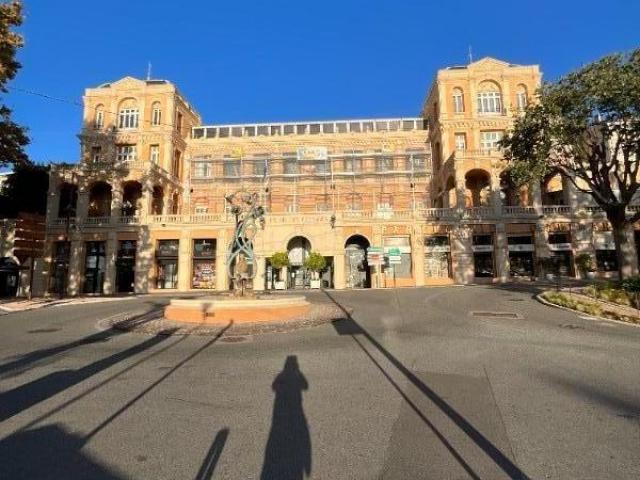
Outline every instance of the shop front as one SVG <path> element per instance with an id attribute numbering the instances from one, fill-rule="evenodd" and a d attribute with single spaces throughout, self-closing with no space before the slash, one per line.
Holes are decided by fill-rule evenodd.
<path id="1" fill-rule="evenodd" d="M 116 261 L 116 291 L 120 293 L 130 293 L 134 291 L 135 287 L 135 261 L 137 246 L 136 240 L 121 240 L 118 244 L 118 249 Z"/>
<path id="2" fill-rule="evenodd" d="M 106 270 L 106 241 L 88 241 L 86 245 L 84 276 L 84 293 L 91 294 L 99 294 L 103 293 L 103 289 Z"/>
<path id="3" fill-rule="evenodd" d="M 396 287 L 411 286 L 415 285 L 412 274 L 412 253 L 410 236 L 387 236 L 383 238 L 383 252 L 385 260 L 384 274 L 386 287 Z"/>
<path id="4" fill-rule="evenodd" d="M 427 281 L 436 279 L 451 278 L 452 273 L 451 262 L 451 251 L 449 235 L 439 234 L 424 237 L 424 247 L 425 251 L 424 266 L 424 274 Z"/>
<path id="5" fill-rule="evenodd" d="M 508 235 L 507 239 L 509 255 L 510 275 L 513 277 L 527 277 L 531 278 L 535 275 L 534 244 L 534 239 L 533 235 L 527 235 L 517 234 L 515 235 Z"/>
<path id="6" fill-rule="evenodd" d="M 68 271 L 69 267 L 70 253 L 70 241 L 58 241 L 54 243 L 53 254 L 52 270 L 50 278 L 50 284 L 49 291 L 57 295 L 61 296 L 65 294 Z"/>
<path id="7" fill-rule="evenodd" d="M 594 242 L 597 271 L 604 274 L 607 276 L 614 276 L 618 271 L 618 263 L 614 240 L 612 231 L 598 231 L 594 233 Z"/>
<path id="8" fill-rule="evenodd" d="M 474 277 L 479 278 L 495 278 L 494 247 L 494 234 L 486 232 L 474 233 L 472 239 L 472 245 L 474 269 Z"/>
<path id="9" fill-rule="evenodd" d="M 193 242 L 193 250 L 192 283 L 191 287 L 195 289 L 215 289 L 216 281 L 216 266 L 215 262 L 216 250 L 216 239 L 195 239 Z"/>
<path id="10" fill-rule="evenodd" d="M 179 246 L 179 239 L 172 240 L 158 240 L 156 252 L 156 288 L 161 289 L 176 289 L 178 284 L 178 268 Z"/>
<path id="11" fill-rule="evenodd" d="M 571 277 L 575 276 L 575 272 L 574 263 L 571 240 L 571 236 L 569 232 L 562 231 L 560 232 L 550 232 L 548 236 L 548 243 L 551 254 L 551 258 L 553 259 L 557 272 L 567 272 L 566 274 Z"/>

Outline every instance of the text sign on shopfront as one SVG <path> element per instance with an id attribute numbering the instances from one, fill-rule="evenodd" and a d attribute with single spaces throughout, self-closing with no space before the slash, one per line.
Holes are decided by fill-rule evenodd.
<path id="1" fill-rule="evenodd" d="M 472 251 L 475 252 L 493 252 L 494 248 L 493 245 L 473 245 L 472 247 Z"/>
<path id="2" fill-rule="evenodd" d="M 552 251 L 567 251 L 571 250 L 571 243 L 556 243 L 554 244 L 549 244 L 549 249 Z"/>
<path id="3" fill-rule="evenodd" d="M 517 244 L 513 245 L 509 245 L 507 249 L 511 252 L 533 252 L 534 250 L 534 245 L 528 244 Z"/>
<path id="4" fill-rule="evenodd" d="M 299 147 L 297 150 L 297 160 L 328 160 L 328 152 L 327 147 L 315 146 L 306 146 L 304 147 Z"/>

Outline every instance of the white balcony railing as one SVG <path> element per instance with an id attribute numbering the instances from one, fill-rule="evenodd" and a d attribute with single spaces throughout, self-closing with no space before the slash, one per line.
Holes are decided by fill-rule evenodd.
<path id="1" fill-rule="evenodd" d="M 89 225 L 95 226 L 110 225 L 111 221 L 111 217 L 109 216 L 98 216 L 94 217 L 88 217 L 84 220 L 84 224 Z"/>

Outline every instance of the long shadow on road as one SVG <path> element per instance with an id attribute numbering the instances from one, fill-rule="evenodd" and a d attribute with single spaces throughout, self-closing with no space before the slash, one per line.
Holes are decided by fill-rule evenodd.
<path id="1" fill-rule="evenodd" d="M 303 407 L 302 392 L 309 389 L 307 380 L 299 368 L 297 356 L 291 355 L 286 358 L 283 369 L 273 381 L 272 388 L 275 393 L 271 428 L 266 446 L 261 480 L 301 480 L 311 474 L 311 442 L 309 429 Z"/>
<path id="2" fill-rule="evenodd" d="M 465 471 L 474 479 L 480 478 L 473 470 L 469 464 L 436 427 L 426 417 L 393 380 L 380 364 L 371 356 L 362 343 L 358 340 L 357 335 L 363 336 L 374 347 L 413 385 L 441 411 L 460 429 L 512 480 L 526 480 L 530 478 L 495 445 L 447 402 L 421 380 L 390 352 L 383 347 L 370 333 L 354 320 L 350 312 L 339 303 L 326 289 L 325 293 L 337 307 L 341 309 L 344 314 L 345 318 L 332 322 L 339 335 L 350 335 L 353 339 L 399 393 L 410 407 L 433 432 Z"/>

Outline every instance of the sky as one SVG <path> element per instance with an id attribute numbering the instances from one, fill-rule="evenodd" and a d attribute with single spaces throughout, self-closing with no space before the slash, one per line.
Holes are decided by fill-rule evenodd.
<path id="1" fill-rule="evenodd" d="M 438 68 L 468 63 L 469 46 L 476 60 L 488 55 L 516 64 L 540 64 L 545 80 L 552 80 L 610 52 L 628 51 L 640 46 L 640 0 L 491 0 L 324 0 L 320 1 L 118 0 L 24 0 L 26 19 L 20 30 L 26 41 L 18 56 L 23 67 L 10 86 L 66 100 L 61 102 L 12 89 L 0 99 L 14 109 L 14 119 L 28 128 L 31 141 L 27 152 L 35 162 L 77 162 L 79 154 L 78 134 L 81 124 L 83 89 L 128 76 L 146 78 L 148 62 L 152 63 L 152 77 L 173 81 L 201 115 L 205 124 L 414 116 L 418 115 L 427 90 Z"/>

